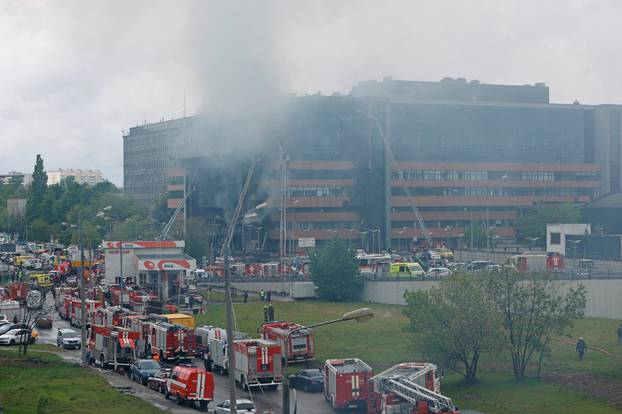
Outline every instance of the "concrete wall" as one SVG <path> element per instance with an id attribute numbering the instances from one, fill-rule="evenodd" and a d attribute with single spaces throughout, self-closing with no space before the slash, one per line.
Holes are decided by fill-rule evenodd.
<path id="1" fill-rule="evenodd" d="M 563 290 L 567 290 L 573 287 L 575 288 L 582 284 L 587 288 L 587 301 L 585 315 L 589 317 L 595 317 L 613 319 L 622 319 L 622 280 L 618 279 L 611 280 L 592 280 L 570 281 L 554 281 L 553 283 Z M 405 303 L 403 295 L 406 291 L 427 290 L 439 283 L 432 281 L 401 281 L 399 282 L 365 282 L 364 289 L 361 299 L 366 302 L 389 304 L 404 305 Z"/>

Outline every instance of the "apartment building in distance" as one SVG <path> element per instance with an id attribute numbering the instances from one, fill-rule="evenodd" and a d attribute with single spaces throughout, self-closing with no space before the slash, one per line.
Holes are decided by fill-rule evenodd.
<path id="1" fill-rule="evenodd" d="M 32 182 L 32 174 L 27 174 L 20 172 L 14 171 L 10 171 L 6 174 L 0 174 L 0 183 L 5 185 L 9 184 L 15 180 L 18 180 L 24 186 L 29 186 Z"/>
<path id="2" fill-rule="evenodd" d="M 59 184 L 68 178 L 71 177 L 79 184 L 95 185 L 103 182 L 103 173 L 99 170 L 85 169 L 87 170 L 79 169 L 59 169 L 55 170 L 47 171 L 48 181 L 48 185 L 55 185 Z"/>

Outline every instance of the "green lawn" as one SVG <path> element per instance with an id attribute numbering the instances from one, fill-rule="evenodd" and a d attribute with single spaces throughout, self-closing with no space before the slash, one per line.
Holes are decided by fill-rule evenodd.
<path id="1" fill-rule="evenodd" d="M 276 320 L 289 320 L 307 324 L 337 318 L 347 311 L 366 306 L 371 307 L 375 313 L 375 318 L 366 323 L 346 322 L 317 328 L 315 332 L 317 356 L 316 366 L 327 358 L 358 357 L 366 361 L 377 371 L 397 363 L 410 360 L 421 361 L 422 357 L 413 349 L 403 328 L 407 322 L 399 306 L 358 303 L 337 304 L 312 301 L 295 302 L 274 302 Z M 479 383 L 467 386 L 461 383 L 459 375 L 451 375 L 444 379 L 442 385 L 444 392 L 462 407 L 479 410 L 487 414 L 518 414 L 533 413 L 562 414 L 604 414 L 621 412 L 611 407 L 603 400 L 586 398 L 582 393 L 552 384 L 534 380 L 517 383 L 513 380 L 509 357 L 495 356 L 482 356 L 482 367 Z M 589 346 L 602 347 L 609 352 L 622 354 L 622 346 L 617 344 L 615 334 L 619 322 L 600 319 L 586 319 L 577 323 L 569 337 L 556 340 L 553 347 L 553 356 L 546 367 L 547 372 L 582 372 L 605 375 L 622 379 L 622 358 L 595 352 L 590 349 L 585 360 L 579 364 L 574 351 L 574 344 L 579 335 L 585 337 Z M 234 304 L 237 329 L 255 336 L 263 319 L 263 305 L 259 303 Z M 225 306 L 218 304 L 209 307 L 207 315 L 198 315 L 198 323 L 225 326 Z M 508 371 L 498 372 L 506 366 Z"/>
<path id="2" fill-rule="evenodd" d="M 105 380 L 94 372 L 64 362 L 57 356 L 36 351 L 46 348 L 30 347 L 28 357 L 18 357 L 17 352 L 11 349 L 0 349 L 0 405 L 6 414 L 55 413 L 73 414 L 90 413 L 96 414 L 105 413 L 123 413 L 130 412 L 134 414 L 153 413 L 162 413 L 160 411 L 140 399 L 120 393 L 108 385 Z"/>

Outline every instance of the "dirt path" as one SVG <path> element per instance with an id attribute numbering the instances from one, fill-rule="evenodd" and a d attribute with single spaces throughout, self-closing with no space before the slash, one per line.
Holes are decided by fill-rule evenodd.
<path id="1" fill-rule="evenodd" d="M 545 373 L 542 379 L 546 382 L 556 384 L 561 386 L 586 395 L 593 398 L 606 400 L 611 407 L 622 410 L 622 381 L 602 375 L 589 373 Z"/>

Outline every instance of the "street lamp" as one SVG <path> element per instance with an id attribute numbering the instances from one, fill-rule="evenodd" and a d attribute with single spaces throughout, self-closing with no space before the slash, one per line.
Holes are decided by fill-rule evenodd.
<path id="1" fill-rule="evenodd" d="M 79 241 L 81 261 L 79 275 L 79 293 L 81 305 L 81 362 L 84 367 L 87 363 L 86 358 L 86 311 L 84 277 L 84 251 L 83 230 L 82 226 L 83 220 L 87 220 L 94 217 L 103 217 L 107 211 L 111 210 L 113 206 L 106 206 L 100 211 L 87 216 L 83 218 L 80 210 L 78 213 L 78 224 L 69 224 L 65 222 L 60 224 L 67 226 L 68 225 L 73 228 L 78 228 L 79 236 Z"/>
<path id="2" fill-rule="evenodd" d="M 533 246 L 534 248 L 535 246 L 536 241 L 540 239 L 539 237 L 527 237 L 526 239 L 530 241 L 531 243 L 530 248 L 530 252 Z"/>
<path id="3" fill-rule="evenodd" d="M 289 380 L 287 372 L 288 366 L 289 337 L 293 334 L 302 330 L 309 329 L 321 326 L 342 322 L 355 320 L 360 323 L 362 322 L 366 322 L 373 318 L 374 314 L 371 308 L 361 308 L 343 314 L 340 318 L 305 326 L 301 326 L 289 332 L 286 337 L 283 345 L 284 351 L 283 360 L 283 379 L 282 406 L 283 414 L 290 414 L 289 384 Z"/>

